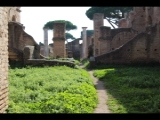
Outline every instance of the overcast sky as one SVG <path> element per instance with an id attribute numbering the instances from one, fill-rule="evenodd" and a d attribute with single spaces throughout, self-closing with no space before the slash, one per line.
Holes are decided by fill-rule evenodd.
<path id="1" fill-rule="evenodd" d="M 43 28 L 44 24 L 48 22 L 48 21 L 59 20 L 66 20 L 71 22 L 75 25 L 77 26 L 77 30 L 73 30 L 69 31 L 75 38 L 80 38 L 80 34 L 82 30 L 82 27 L 88 27 L 87 30 L 93 30 L 93 21 L 88 19 L 86 15 L 85 16 L 86 11 L 91 7 L 21 7 L 22 12 L 20 13 L 21 17 L 21 22 L 25 27 L 25 31 L 34 38 L 37 43 L 41 42 L 44 43 L 44 35 Z M 49 30 L 48 33 L 48 43 L 53 43 L 53 41 L 51 40 L 53 36 L 53 31 Z M 109 25 L 105 19 L 104 22 L 104 26 L 109 26 Z"/>

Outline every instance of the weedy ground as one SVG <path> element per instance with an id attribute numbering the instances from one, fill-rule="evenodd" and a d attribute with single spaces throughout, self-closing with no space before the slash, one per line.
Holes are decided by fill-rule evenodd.
<path id="1" fill-rule="evenodd" d="M 98 101 L 96 90 L 88 72 L 82 69 L 78 68 L 70 68 L 65 66 L 61 66 L 49 67 L 48 66 L 42 67 L 34 67 L 28 66 L 26 67 L 13 67 L 9 69 L 9 106 L 7 110 L 7 113 L 93 113 Z"/>
<path id="2" fill-rule="evenodd" d="M 108 106 L 112 113 L 160 113 L 160 65 L 98 65 L 94 70 L 94 76 L 95 76 L 101 80 L 104 81 L 108 94 L 108 100 L 106 104 L 108 104 Z"/>

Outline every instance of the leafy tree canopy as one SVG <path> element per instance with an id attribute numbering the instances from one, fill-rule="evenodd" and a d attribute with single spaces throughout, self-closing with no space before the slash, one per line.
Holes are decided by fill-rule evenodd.
<path id="1" fill-rule="evenodd" d="M 66 27 L 66 31 L 74 30 L 77 29 L 77 26 L 70 22 L 71 21 L 61 20 L 57 20 L 53 21 L 50 21 L 45 24 L 43 28 L 47 27 L 51 30 L 53 30 L 53 26 L 55 22 L 63 22 L 64 23 L 65 21 Z"/>
<path id="2" fill-rule="evenodd" d="M 66 35 L 66 39 L 70 39 L 74 40 L 76 38 L 74 37 L 73 36 L 73 35 L 69 33 L 65 33 Z"/>
<path id="3" fill-rule="evenodd" d="M 91 20 L 93 20 L 93 15 L 96 13 L 103 13 L 104 15 L 104 19 L 105 19 L 111 24 L 113 28 L 116 28 L 112 25 L 115 24 L 113 25 L 117 25 L 119 20 L 120 19 L 125 17 L 125 13 L 130 11 L 133 10 L 133 7 L 93 7 L 89 8 L 86 12 L 86 16 Z"/>

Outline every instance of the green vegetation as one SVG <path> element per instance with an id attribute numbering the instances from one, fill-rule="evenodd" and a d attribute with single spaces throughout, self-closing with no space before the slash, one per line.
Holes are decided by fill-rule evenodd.
<path id="1" fill-rule="evenodd" d="M 160 111 L 160 76 L 159 72 L 160 70 L 160 66 L 135 66 L 115 65 L 107 65 L 105 66 L 98 66 L 94 71 L 94 76 L 98 77 L 99 79 L 104 81 L 108 93 L 109 99 L 107 103 L 112 113 L 159 113 Z"/>
<path id="2" fill-rule="evenodd" d="M 77 28 L 78 27 L 71 22 L 66 20 L 55 20 L 53 21 L 49 21 L 44 25 L 43 30 L 45 28 L 49 28 L 49 30 L 54 30 L 54 27 L 53 27 L 55 23 L 59 22 L 60 23 L 65 23 L 65 27 L 66 33 L 65 32 L 66 40 L 71 39 L 73 40 L 76 39 L 72 34 L 68 33 L 70 30 L 76 30 Z M 68 42 L 68 41 L 67 40 L 67 42 Z"/>
<path id="3" fill-rule="evenodd" d="M 65 20 L 53 20 L 55 21 L 50 21 L 45 24 L 43 28 L 47 28 L 48 26 L 49 30 L 53 30 L 54 23 L 60 22 L 61 23 L 65 23 L 66 27 L 66 31 L 74 30 L 78 29 L 76 28 L 78 27 L 69 21 Z"/>
<path id="4" fill-rule="evenodd" d="M 82 60 L 81 61 L 81 62 L 85 68 L 89 68 L 89 60 L 90 59 L 86 58 Z"/>
<path id="5" fill-rule="evenodd" d="M 92 113 L 97 104 L 98 100 L 96 90 L 94 87 L 93 81 L 91 79 L 87 71 L 86 71 L 82 69 L 75 69 L 64 66 L 47 67 L 35 67 L 27 66 L 29 67 L 19 69 L 17 68 L 13 69 L 9 69 L 9 108 L 7 109 L 7 113 Z"/>
<path id="6" fill-rule="evenodd" d="M 69 33 L 65 33 L 66 37 L 66 39 L 72 39 L 72 40 L 76 39 L 73 35 Z"/>
<path id="7" fill-rule="evenodd" d="M 80 63 L 80 61 L 73 58 L 59 58 L 55 59 L 54 57 L 49 57 L 45 59 L 50 60 L 56 60 L 62 62 L 73 62 L 75 65 L 79 65 Z"/>

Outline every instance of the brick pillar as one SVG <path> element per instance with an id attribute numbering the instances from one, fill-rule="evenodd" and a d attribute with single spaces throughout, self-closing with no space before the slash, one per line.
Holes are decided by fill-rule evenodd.
<path id="1" fill-rule="evenodd" d="M 44 28 L 44 56 L 47 57 L 49 56 L 48 41 L 48 28 Z"/>
<path id="2" fill-rule="evenodd" d="M 53 47 L 53 51 L 54 53 L 53 54 L 55 58 L 59 57 L 64 58 L 66 57 L 66 51 L 65 38 L 66 40 L 65 35 L 65 23 L 57 22 L 58 23 L 54 23 L 54 30 L 53 28 L 54 32 L 53 42 L 54 40 Z"/>
<path id="3" fill-rule="evenodd" d="M 83 57 L 82 55 L 83 60 L 85 58 L 87 58 L 87 32 L 86 31 L 87 27 L 82 27 L 83 31 L 83 38 L 82 49 Z"/>
<path id="4" fill-rule="evenodd" d="M 104 20 L 103 22 L 104 16 L 104 14 L 102 13 L 95 13 L 93 17 L 94 25 L 94 56 L 98 56 L 100 52 L 99 51 L 99 40 L 98 40 L 100 36 L 99 34 L 100 30 L 100 27 L 104 25 Z"/>

